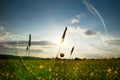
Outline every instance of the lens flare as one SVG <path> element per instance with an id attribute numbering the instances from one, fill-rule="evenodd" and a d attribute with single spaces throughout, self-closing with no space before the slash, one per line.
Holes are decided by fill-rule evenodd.
<path id="1" fill-rule="evenodd" d="M 108 33 L 106 25 L 102 17 L 98 11 L 91 5 L 90 4 L 91 7 L 95 12 L 101 21 L 104 27 L 106 34 L 107 36 L 108 34 Z"/>

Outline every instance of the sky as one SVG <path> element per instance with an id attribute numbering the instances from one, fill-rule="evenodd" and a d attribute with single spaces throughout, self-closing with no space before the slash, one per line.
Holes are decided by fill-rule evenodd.
<path id="1" fill-rule="evenodd" d="M 64 42 L 63 42 L 61 47 L 60 52 L 65 54 L 64 58 L 69 58 L 70 56 L 70 52 L 73 46 L 75 47 L 71 57 L 74 58 L 78 57 L 79 58 L 115 58 L 120 57 L 120 28 L 119 24 L 120 18 L 119 13 L 120 15 L 120 5 L 119 7 L 120 1 L 118 0 L 0 0 L 0 54 L 3 54 L 19 56 L 28 56 L 28 52 L 30 57 L 31 56 L 46 58 L 52 58 L 57 56 L 60 44 L 62 35 L 64 31 L 65 27 L 68 27 L 65 38 Z M 31 44 L 30 50 L 30 54 L 26 49 L 26 48 L 28 44 L 29 34 L 31 34 L 32 46 Z"/>

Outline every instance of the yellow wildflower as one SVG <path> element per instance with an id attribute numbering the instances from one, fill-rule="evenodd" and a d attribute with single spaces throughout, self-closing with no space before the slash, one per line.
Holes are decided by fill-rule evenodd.
<path id="1" fill-rule="evenodd" d="M 7 73 L 6 75 L 8 78 L 9 74 L 9 73 Z"/>
<path id="2" fill-rule="evenodd" d="M 50 67 L 48 71 L 51 72 L 52 69 Z"/>
<path id="3" fill-rule="evenodd" d="M 112 71 L 109 67 L 107 71 L 109 73 Z"/>
<path id="4" fill-rule="evenodd" d="M 115 71 L 113 72 L 116 74 L 119 72 Z"/>
<path id="5" fill-rule="evenodd" d="M 65 63 L 63 62 L 65 61 L 61 61 L 61 64 Z"/>
<path id="6" fill-rule="evenodd" d="M 58 76 L 58 73 L 56 73 L 56 76 Z"/>
<path id="7" fill-rule="evenodd" d="M 41 65 L 38 67 L 41 69 L 45 68 Z"/>
<path id="8" fill-rule="evenodd" d="M 93 77 L 94 76 L 94 72 L 90 73 L 90 76 Z"/>

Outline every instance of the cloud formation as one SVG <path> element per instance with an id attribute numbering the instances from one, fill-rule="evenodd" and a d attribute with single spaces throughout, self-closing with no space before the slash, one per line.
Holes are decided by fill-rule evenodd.
<path id="1" fill-rule="evenodd" d="M 0 44 L 0 50 L 4 50 L 8 49 L 8 47 L 4 47 L 6 46 Z"/>
<path id="2" fill-rule="evenodd" d="M 75 18 L 72 19 L 71 23 L 74 24 L 79 22 L 82 16 L 83 18 L 84 14 L 81 13 L 77 15 L 76 14 Z"/>
<path id="3" fill-rule="evenodd" d="M 19 55 L 24 56 L 27 54 L 26 48 L 28 43 L 28 41 L 23 41 L 15 42 L 17 41 L 13 41 L 9 42 L 0 42 L 0 54 L 5 54 L 14 55 L 18 55 L 19 52 Z M 45 52 L 46 54 L 48 50 L 55 49 L 53 47 L 56 45 L 52 42 L 48 41 L 33 41 L 32 44 L 31 49 L 30 47 L 31 55 L 35 56 L 39 54 L 45 55 Z M 19 51 L 18 49 L 19 47 Z"/>
<path id="4" fill-rule="evenodd" d="M 117 40 L 108 40 L 105 42 L 109 45 L 113 45 L 120 46 L 120 38 L 119 40 L 115 39 Z"/>
<path id="5" fill-rule="evenodd" d="M 72 20 L 73 25 L 74 23 L 78 23 L 79 21 L 79 19 L 75 18 L 73 19 Z"/>
<path id="6" fill-rule="evenodd" d="M 17 47 L 17 44 L 19 46 L 23 46 L 24 47 L 28 45 L 28 41 L 18 41 L 20 42 L 15 41 L 12 41 L 8 42 L 0 42 L 0 45 L 3 45 L 10 48 L 15 47 Z M 32 46 L 48 46 L 48 47 L 52 46 L 56 46 L 56 44 L 50 41 L 32 41 L 31 45 L 32 43 Z"/>
<path id="7" fill-rule="evenodd" d="M 119 37 L 109 36 L 102 36 L 101 39 L 104 44 L 109 45 L 114 45 L 119 46 L 120 44 L 120 38 Z"/>
<path id="8" fill-rule="evenodd" d="M 87 30 L 85 33 L 85 35 L 91 36 L 92 35 L 96 35 L 97 33 L 98 32 L 94 32 L 90 30 Z"/>
<path id="9" fill-rule="evenodd" d="M 101 35 L 102 37 L 99 37 L 98 40 L 95 40 L 98 41 L 97 43 L 95 42 L 96 44 L 90 45 L 95 48 L 98 49 L 99 52 L 101 52 L 101 54 L 102 56 L 106 56 L 106 57 L 113 56 L 115 57 L 115 56 L 120 56 L 119 52 L 120 53 L 120 38 L 114 37 L 113 36 L 103 36 L 103 35 Z M 99 40 L 99 41 L 98 40 Z"/>
<path id="10" fill-rule="evenodd" d="M 50 41 L 41 41 L 37 42 L 32 42 L 33 45 L 54 45 L 52 46 L 56 45 L 56 44 Z"/>
<path id="11" fill-rule="evenodd" d="M 71 27 L 71 25 L 69 28 L 71 32 L 74 32 L 80 35 L 81 36 L 85 37 L 89 37 L 97 35 L 97 32 L 92 31 L 90 30 L 84 29 L 79 26 L 75 27 Z"/>
<path id="12" fill-rule="evenodd" d="M 4 27 L 0 25 L 0 42 L 2 42 L 8 40 L 9 40 L 9 39 L 11 35 L 11 33 L 9 32 L 4 31 Z"/>

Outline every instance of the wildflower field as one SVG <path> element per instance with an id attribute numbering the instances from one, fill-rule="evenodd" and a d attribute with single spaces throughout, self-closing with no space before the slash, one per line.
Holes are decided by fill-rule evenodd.
<path id="1" fill-rule="evenodd" d="M 72 60 L 48 59 L 38 59 L 34 60 L 14 59 L 0 59 L 0 80 L 120 80 L 120 59 L 88 59 L 76 60 Z"/>

